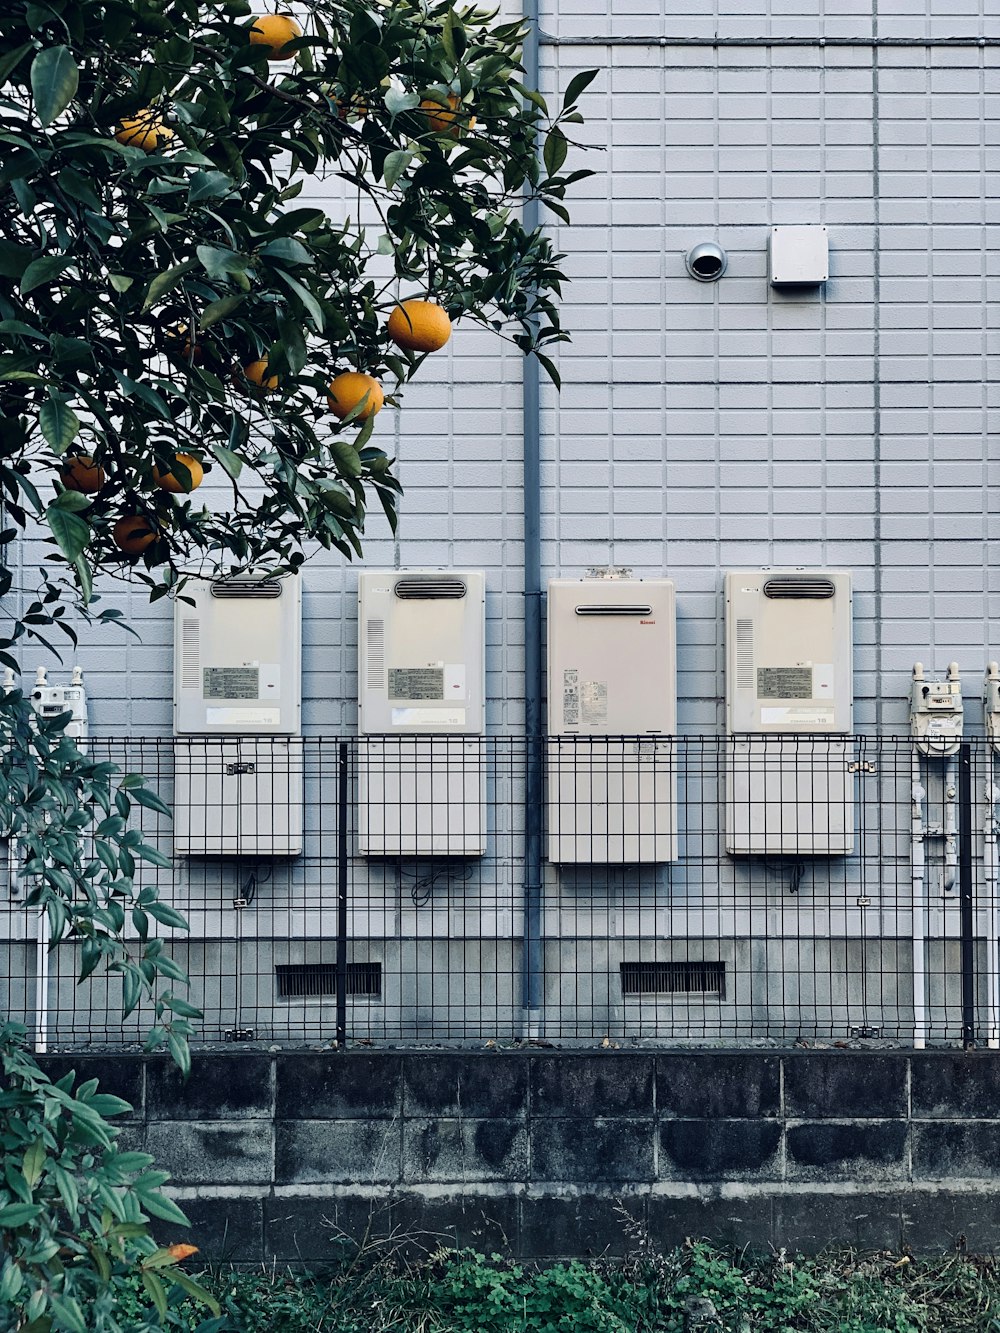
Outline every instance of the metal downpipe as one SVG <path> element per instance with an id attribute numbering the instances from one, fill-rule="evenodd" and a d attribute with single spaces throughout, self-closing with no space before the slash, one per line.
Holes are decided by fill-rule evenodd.
<path id="1" fill-rule="evenodd" d="M 543 729 L 541 516 L 540 445 L 540 363 L 529 354 L 523 360 L 523 422 L 522 426 L 524 521 L 524 672 L 526 754 L 524 911 L 522 965 L 523 1038 L 538 1038 L 541 1034 L 543 993 L 542 924 L 542 883 Z M 523 51 L 526 87 L 537 89 L 540 83 L 539 34 L 539 0 L 525 0 L 525 17 L 528 29 Z M 539 200 L 529 197 L 524 205 L 523 224 L 529 235 L 541 225 Z"/>

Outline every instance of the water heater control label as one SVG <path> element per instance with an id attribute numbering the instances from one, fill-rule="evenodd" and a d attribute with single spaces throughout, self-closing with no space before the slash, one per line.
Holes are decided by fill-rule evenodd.
<path id="1" fill-rule="evenodd" d="M 811 667 L 800 667 L 762 667 L 757 669 L 757 698 L 784 699 L 813 699 L 813 673 Z"/>
<path id="2" fill-rule="evenodd" d="M 426 667 L 424 668 L 390 668 L 388 672 L 389 698 L 394 699 L 417 700 L 443 700 L 445 696 L 444 691 L 444 667 Z"/>
<path id="3" fill-rule="evenodd" d="M 589 725 L 606 725 L 608 713 L 608 690 L 606 681 L 583 681 L 581 691 L 582 720 Z"/>
<path id="4" fill-rule="evenodd" d="M 254 665 L 244 667 L 205 667 L 203 671 L 203 698 L 208 699 L 251 699 L 256 700 L 260 697 L 259 690 L 259 668 Z"/>

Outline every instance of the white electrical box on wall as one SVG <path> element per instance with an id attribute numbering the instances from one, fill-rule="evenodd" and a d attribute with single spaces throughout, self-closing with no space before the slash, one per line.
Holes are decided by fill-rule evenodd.
<path id="1" fill-rule="evenodd" d="M 359 728 L 362 738 L 359 762 L 359 845 L 361 854 L 375 856 L 474 856 L 486 852 L 484 727 L 485 723 L 485 575 L 482 570 L 363 571 L 359 577 Z"/>
<path id="2" fill-rule="evenodd" d="M 854 839 L 854 803 L 850 737 L 853 727 L 853 652 L 851 575 L 848 571 L 796 570 L 731 571 L 725 576 L 727 734 L 726 847 L 733 854 L 837 855 L 852 851 Z"/>
<path id="3" fill-rule="evenodd" d="M 829 276 L 829 244 L 827 227 L 820 225 L 776 226 L 771 228 L 769 240 L 770 282 L 771 286 L 817 286 L 827 281 Z"/>
<path id="4" fill-rule="evenodd" d="M 303 851 L 303 766 L 300 736 L 301 718 L 301 583 L 297 575 L 269 578 L 251 574 L 188 584 L 175 606 L 174 693 L 175 767 L 174 851 L 183 856 L 292 856 Z"/>
<path id="5" fill-rule="evenodd" d="M 673 739 L 676 728 L 676 625 L 674 584 L 670 579 L 630 580 L 596 579 L 553 579 L 548 586 L 548 857 L 555 863 L 624 864 L 666 862 L 677 858 L 676 785 Z"/>

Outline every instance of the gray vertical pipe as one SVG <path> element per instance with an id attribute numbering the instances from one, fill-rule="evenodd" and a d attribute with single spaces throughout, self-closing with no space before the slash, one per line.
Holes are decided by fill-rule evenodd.
<path id="1" fill-rule="evenodd" d="M 526 767 L 525 816 L 524 930 L 522 964 L 523 1037 L 533 1038 L 541 1035 L 543 984 L 541 924 L 542 910 L 542 804 L 543 800 L 542 635 L 540 433 L 540 365 L 535 357 L 528 355 L 523 363 L 524 629 Z M 525 15 L 528 31 L 524 47 L 525 83 L 530 89 L 540 88 L 539 23 L 539 0 L 525 0 Z M 526 199 L 522 222 L 529 235 L 541 225 L 540 206 L 537 198 Z"/>

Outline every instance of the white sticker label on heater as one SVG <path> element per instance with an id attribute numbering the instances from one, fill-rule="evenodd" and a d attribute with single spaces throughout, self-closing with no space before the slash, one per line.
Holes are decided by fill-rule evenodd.
<path id="1" fill-rule="evenodd" d="M 259 699 L 260 670 L 256 664 L 247 666 L 207 667 L 203 668 L 203 694 L 205 699 Z"/>
<path id="2" fill-rule="evenodd" d="M 445 664 L 444 669 L 444 698 L 449 699 L 466 698 L 466 669 L 465 664 Z"/>
<path id="3" fill-rule="evenodd" d="M 280 663 L 262 663 L 259 668 L 259 687 L 261 699 L 270 701 L 280 698 Z"/>
<path id="4" fill-rule="evenodd" d="M 786 707 L 761 707 L 761 725 L 782 723 L 804 729 L 815 726 L 828 727 L 833 719 L 834 710 L 832 706 L 809 709 Z"/>
<path id="5" fill-rule="evenodd" d="M 583 681 L 581 689 L 581 709 L 583 722 L 590 725 L 597 725 L 606 724 L 608 713 L 608 689 L 606 681 Z"/>
<path id="6" fill-rule="evenodd" d="M 464 726 L 466 721 L 466 710 L 462 708 L 436 709 L 425 708 L 392 708 L 392 726 L 432 726 L 436 728 L 443 726 Z"/>
<path id="7" fill-rule="evenodd" d="M 580 703 L 579 688 L 579 672 L 575 669 L 564 669 L 563 678 L 563 722 L 565 727 L 575 727 L 579 725 L 579 707 Z"/>
<path id="8" fill-rule="evenodd" d="M 207 707 L 206 712 L 206 725 L 238 725 L 245 728 L 268 727 L 280 725 L 280 708 Z"/>

